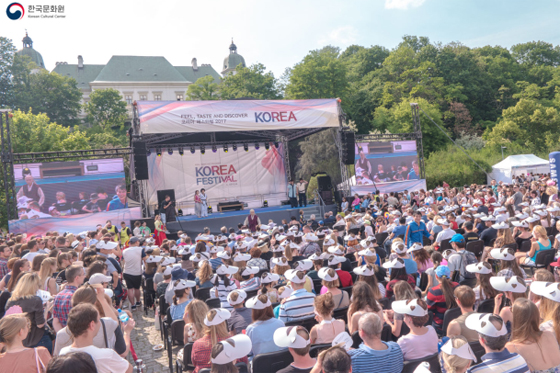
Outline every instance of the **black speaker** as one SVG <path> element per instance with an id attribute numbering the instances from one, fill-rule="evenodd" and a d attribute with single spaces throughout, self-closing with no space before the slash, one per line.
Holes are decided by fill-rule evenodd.
<path id="1" fill-rule="evenodd" d="M 142 219 L 136 219 L 130 220 L 130 227 L 132 231 L 134 229 L 134 225 L 138 220 L 141 224 L 144 222 L 146 222 L 148 228 L 149 227 L 152 233 L 155 231 L 154 218 L 144 218 Z"/>
<path id="2" fill-rule="evenodd" d="M 320 194 L 322 199 L 326 205 L 330 205 L 333 204 L 333 194 L 331 190 L 323 190 L 325 191 L 321 191 Z"/>
<path id="3" fill-rule="evenodd" d="M 148 180 L 149 178 L 148 168 L 147 153 L 146 143 L 143 141 L 134 141 L 133 144 L 133 156 L 135 176 L 136 180 Z"/>
<path id="4" fill-rule="evenodd" d="M 355 161 L 355 133 L 350 131 L 343 131 L 342 134 L 343 158 L 343 162 L 348 165 L 353 165 Z"/>
<path id="5" fill-rule="evenodd" d="M 338 190 L 334 192 L 334 196 L 335 200 L 338 204 L 342 203 L 342 199 L 344 196 L 343 191 L 340 191 Z"/>
<path id="6" fill-rule="evenodd" d="M 333 189 L 332 188 L 331 180 L 330 176 L 326 175 L 327 176 L 319 176 L 317 177 L 318 187 L 319 192 L 329 190 Z"/>
<path id="7" fill-rule="evenodd" d="M 162 204 L 162 203 L 165 199 L 166 195 L 169 195 L 172 201 L 175 201 L 175 193 L 174 189 L 170 189 L 168 190 L 159 190 L 157 191 L 158 203 L 158 208 L 161 208 Z"/>

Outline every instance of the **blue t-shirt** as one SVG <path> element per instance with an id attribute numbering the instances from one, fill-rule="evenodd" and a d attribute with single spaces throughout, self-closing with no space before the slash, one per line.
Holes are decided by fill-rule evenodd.
<path id="1" fill-rule="evenodd" d="M 189 304 L 191 300 L 187 300 L 186 302 L 181 303 L 177 305 L 171 305 L 170 309 L 170 313 L 173 321 L 182 319 L 187 305 Z"/>
<path id="2" fill-rule="evenodd" d="M 400 373 L 403 368 L 403 360 L 404 362 L 402 351 L 396 342 L 382 342 L 387 346 L 387 350 L 374 350 L 368 347 L 363 343 L 356 349 L 347 351 L 351 358 L 352 368 L 352 373 L 372 373 L 372 367 L 375 367 L 375 373 Z"/>
<path id="3" fill-rule="evenodd" d="M 120 209 L 128 208 L 128 201 L 124 204 L 121 202 L 117 195 L 115 195 L 112 200 L 108 203 L 107 207 L 107 211 L 115 210 Z"/>
<path id="4" fill-rule="evenodd" d="M 403 262 L 404 261 L 407 274 L 412 274 L 417 273 L 418 269 L 417 267 L 417 263 L 411 258 L 403 258 Z"/>
<path id="5" fill-rule="evenodd" d="M 395 236 L 396 237 L 401 235 L 404 236 L 406 232 L 406 225 L 399 225 L 393 229 L 393 232 Z"/>

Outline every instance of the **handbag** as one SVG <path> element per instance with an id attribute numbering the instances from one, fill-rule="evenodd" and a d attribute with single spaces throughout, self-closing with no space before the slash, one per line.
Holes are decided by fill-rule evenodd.
<path id="1" fill-rule="evenodd" d="M 53 342 L 56 338 L 56 334 L 54 330 L 52 329 L 48 323 L 46 323 L 44 329 L 44 331 L 51 339 Z"/>

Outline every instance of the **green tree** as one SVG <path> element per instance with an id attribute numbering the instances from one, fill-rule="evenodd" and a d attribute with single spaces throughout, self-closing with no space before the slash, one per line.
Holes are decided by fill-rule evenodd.
<path id="1" fill-rule="evenodd" d="M 13 108 L 25 111 L 31 109 L 34 114 L 44 113 L 53 121 L 65 126 L 72 126 L 78 124 L 78 117 L 81 107 L 80 101 L 82 97 L 81 91 L 77 87 L 77 83 L 75 79 L 63 76 L 53 72 L 51 73 L 43 69 L 36 69 L 36 65 L 21 63 L 17 55 L 14 59 L 14 66 L 18 67 L 17 71 L 14 71 L 14 97 Z"/>
<path id="2" fill-rule="evenodd" d="M 241 64 L 236 67 L 235 74 L 228 74 L 222 81 L 219 87 L 219 91 L 221 99 L 227 100 L 243 98 L 249 98 L 261 100 L 280 99 L 279 87 L 278 83 L 272 72 L 266 72 L 266 67 L 262 64 L 258 63 L 245 68 Z"/>
<path id="3" fill-rule="evenodd" d="M 0 108 L 6 108 L 11 106 L 13 98 L 12 67 L 14 55 L 16 49 L 11 40 L 7 38 L 0 36 Z"/>
<path id="4" fill-rule="evenodd" d="M 13 152 L 17 153 L 74 150 L 90 149 L 89 140 L 85 132 L 81 131 L 76 127 L 72 128 L 65 127 L 51 121 L 45 113 L 33 114 L 31 110 L 27 112 L 16 110 L 13 114 L 12 124 L 11 128 Z"/>
<path id="5" fill-rule="evenodd" d="M 285 90 L 286 98 L 293 99 L 344 98 L 348 90 L 347 68 L 346 64 L 338 57 L 340 53 L 339 49 L 331 46 L 327 46 L 322 49 L 312 51 L 300 62 L 293 67 Z"/>
<path id="6" fill-rule="evenodd" d="M 92 126 L 98 125 L 104 130 L 119 126 L 123 126 L 128 116 L 126 104 L 122 99 L 121 94 L 117 90 L 110 88 L 93 91 L 89 97 L 89 101 L 84 104 L 83 107 L 86 114 L 86 121 Z"/>
<path id="7" fill-rule="evenodd" d="M 338 157 L 338 151 L 334 142 L 333 129 L 329 129 L 309 136 L 299 143 L 302 154 L 296 167 L 295 166 L 297 178 L 302 177 L 306 180 L 310 179 L 312 173 L 321 171 L 327 173 L 331 178 L 333 183 L 337 184 L 341 182 L 341 175 Z"/>
<path id="8" fill-rule="evenodd" d="M 523 43 L 512 46 L 511 50 L 514 57 L 520 64 L 526 64 L 530 66 L 544 65 L 547 66 L 560 66 L 560 46 L 553 46 L 552 44 L 541 41 L 530 41 L 532 42 Z"/>
<path id="9" fill-rule="evenodd" d="M 218 91 L 218 85 L 215 81 L 214 77 L 208 75 L 197 79 L 195 83 L 188 86 L 186 94 L 186 100 L 191 101 L 219 100 Z"/>

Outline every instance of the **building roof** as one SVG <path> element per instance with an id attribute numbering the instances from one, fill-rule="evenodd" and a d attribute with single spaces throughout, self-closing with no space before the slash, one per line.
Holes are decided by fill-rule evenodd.
<path id="1" fill-rule="evenodd" d="M 228 56 L 224 59 L 223 66 L 222 75 L 230 70 L 234 70 L 241 63 L 243 67 L 247 67 L 244 59 L 241 55 L 237 53 L 237 47 L 233 42 L 233 38 L 229 48 L 230 52 Z"/>
<path id="2" fill-rule="evenodd" d="M 509 156 L 500 162 L 492 166 L 492 168 L 501 169 L 509 169 L 519 167 L 523 167 L 545 165 L 549 166 L 549 161 L 538 157 L 533 154 L 522 154 L 520 155 L 513 155 Z"/>
<path id="3" fill-rule="evenodd" d="M 113 82 L 117 81 L 130 82 L 150 82 L 165 81 L 186 82 L 185 77 L 178 72 L 164 57 L 138 56 L 113 56 L 94 81 Z"/>
<path id="4" fill-rule="evenodd" d="M 61 63 L 57 64 L 53 71 L 61 75 L 70 77 L 74 78 L 77 82 L 77 87 L 80 89 L 89 89 L 89 83 L 95 80 L 96 78 L 106 65 L 84 65 L 83 68 L 78 68 L 78 64 L 71 64 Z"/>
<path id="5" fill-rule="evenodd" d="M 203 64 L 204 65 L 198 66 L 197 70 L 194 70 L 192 66 L 176 66 L 175 68 L 186 80 L 190 82 L 195 83 L 198 79 L 207 75 L 213 76 L 216 81 L 220 81 L 221 77 L 214 69 L 211 65 L 207 65 Z"/>
<path id="6" fill-rule="evenodd" d="M 18 55 L 30 57 L 31 61 L 35 63 L 39 68 L 45 68 L 44 62 L 41 54 L 33 48 L 33 42 L 26 32 L 25 36 L 22 40 L 23 44 L 23 48 L 15 53 L 19 54 Z"/>

